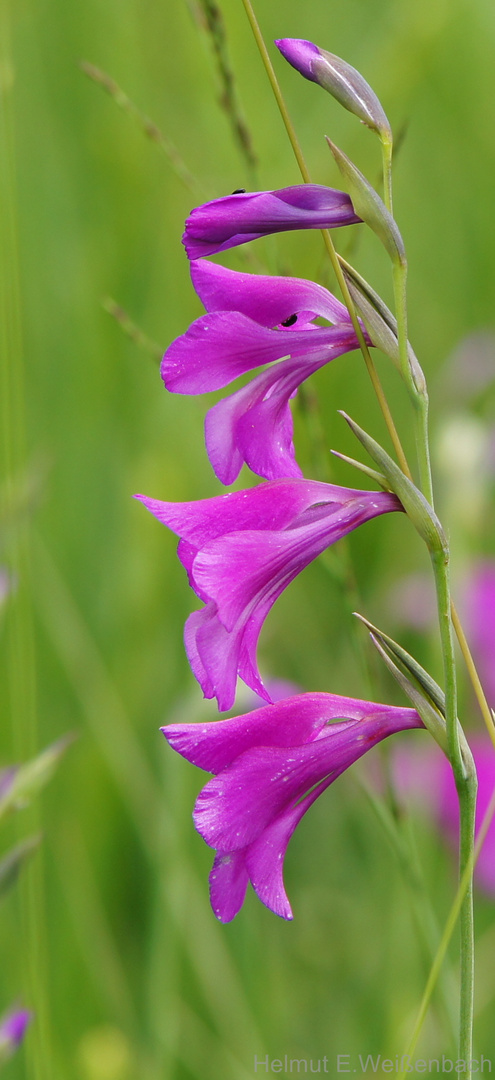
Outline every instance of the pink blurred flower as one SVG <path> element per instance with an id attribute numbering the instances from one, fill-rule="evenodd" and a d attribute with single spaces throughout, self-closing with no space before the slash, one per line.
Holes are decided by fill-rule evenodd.
<path id="1" fill-rule="evenodd" d="M 430 812 L 454 848 L 457 848 L 459 827 L 458 800 L 451 767 L 447 759 L 438 747 L 432 742 L 422 747 L 407 745 L 394 748 L 393 759 L 393 772 L 398 790 L 413 803 Z M 478 794 L 476 816 L 476 834 L 481 825 L 495 786 L 495 750 L 487 734 L 479 733 L 469 739 L 478 774 Z M 489 895 L 495 896 L 495 821 L 492 820 L 475 869 L 475 878 L 479 886 Z"/>

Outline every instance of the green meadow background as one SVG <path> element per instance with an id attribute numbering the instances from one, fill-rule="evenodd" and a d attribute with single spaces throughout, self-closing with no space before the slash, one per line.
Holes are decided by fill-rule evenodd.
<path id="1" fill-rule="evenodd" d="M 2 827 L 0 855 L 18 838 L 42 832 L 42 844 L 0 907 L 0 1011 L 19 1001 L 36 1014 L 24 1046 L 4 1069 L 5 1080 L 249 1080 L 255 1059 L 303 1058 L 336 1076 L 336 1055 L 399 1055 L 407 1043 L 428 970 L 428 926 L 435 942 L 455 890 L 452 854 L 424 816 L 404 812 L 389 836 L 390 811 L 373 809 L 356 768 L 325 794 L 294 835 L 286 861 L 286 882 L 296 918 L 285 925 L 250 895 L 235 922 L 222 928 L 209 909 L 207 881 L 212 854 L 193 830 L 190 814 L 203 777 L 166 748 L 159 725 L 216 716 L 188 671 L 181 626 L 195 603 L 175 554 L 176 540 L 131 498 L 137 492 L 174 501 L 202 498 L 222 490 L 205 457 L 202 429 L 207 400 L 166 395 L 155 357 L 201 313 L 179 237 L 191 206 L 241 187 L 271 189 L 299 182 L 298 172 L 240 0 L 221 1 L 223 82 L 201 4 L 195 0 L 0 0 L 2 347 L 2 543 L 0 558 L 17 583 L 0 614 L 0 766 L 26 759 L 67 732 L 77 734 L 46 791 Z M 410 260 L 410 337 L 429 378 L 439 504 L 456 547 L 454 570 L 458 577 L 471 560 L 495 553 L 489 447 L 495 319 L 495 23 L 492 0 L 258 0 L 257 13 L 314 181 L 339 186 L 323 136 L 328 133 L 374 181 L 380 173 L 378 142 L 348 113 L 285 64 L 270 42 L 277 36 L 305 37 L 348 59 L 372 82 L 401 140 L 395 171 L 395 205 Z M 403 701 L 350 615 L 355 606 L 403 641 L 440 678 L 437 640 L 404 627 L 396 590 L 404 576 L 428 571 L 425 556 L 405 518 L 371 522 L 343 548 L 308 568 L 277 603 L 263 631 L 259 655 L 265 677 L 292 679 L 299 687 Z M 297 444 L 306 473 L 355 487 L 363 481 L 348 465 L 330 459 L 329 447 L 360 456 L 337 410 L 343 408 L 389 446 L 360 356 L 352 353 L 317 374 L 296 409 Z M 333 286 L 318 232 L 277 236 L 227 253 L 224 262 L 234 268 L 311 277 Z M 477 895 L 479 961 L 476 1050 L 494 1060 L 495 936 L 493 900 Z M 454 940 L 445 980 L 426 1022 L 417 1055 L 456 1054 L 448 1014 L 455 997 L 456 953 Z M 375 237 L 342 230 L 336 243 L 391 301 L 389 266 Z M 376 359 L 408 454 L 414 454 L 410 409 L 397 376 L 383 356 Z M 234 78 L 235 112 L 249 132 L 257 164 L 249 163 L 221 103 L 226 71 Z M 397 835 L 419 852 L 421 886 L 397 856 Z M 82 60 L 106 73 L 128 97 L 119 101 L 80 68 Z M 463 710 L 473 728 L 481 724 L 463 684 Z M 160 129 L 143 126 L 127 99 Z"/>

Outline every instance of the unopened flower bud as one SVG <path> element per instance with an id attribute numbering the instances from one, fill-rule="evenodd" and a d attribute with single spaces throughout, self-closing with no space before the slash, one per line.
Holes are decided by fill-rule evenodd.
<path id="1" fill-rule="evenodd" d="M 357 116 L 366 125 L 377 133 L 383 141 L 392 142 L 392 134 L 390 124 L 377 96 L 359 72 L 344 60 L 306 40 L 286 38 L 274 42 L 286 60 L 308 80 L 315 82 L 330 93 L 342 105 Z"/>

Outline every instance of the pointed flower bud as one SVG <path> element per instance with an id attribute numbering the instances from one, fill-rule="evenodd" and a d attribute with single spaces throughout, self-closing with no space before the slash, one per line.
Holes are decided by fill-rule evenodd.
<path id="1" fill-rule="evenodd" d="M 286 38 L 274 42 L 286 60 L 307 79 L 316 83 L 326 90 L 342 105 L 357 116 L 367 126 L 378 134 L 382 141 L 391 142 L 392 138 L 390 123 L 376 94 L 358 71 L 344 60 L 306 40 Z"/>

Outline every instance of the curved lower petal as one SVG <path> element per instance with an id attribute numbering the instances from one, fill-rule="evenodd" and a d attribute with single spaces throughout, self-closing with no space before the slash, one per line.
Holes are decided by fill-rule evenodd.
<path id="1" fill-rule="evenodd" d="M 304 357 L 284 360 L 256 376 L 245 386 L 211 408 L 205 419 L 205 436 L 208 455 L 215 473 L 224 484 L 234 483 L 244 462 L 255 473 L 269 480 L 303 475 L 296 461 L 293 440 L 293 421 L 289 403 L 300 385 L 320 368 L 341 354 L 355 348 L 355 336 L 352 329 L 346 329 L 332 347 L 309 349 Z M 314 338 L 321 332 L 317 328 Z"/>
<path id="2" fill-rule="evenodd" d="M 274 913 L 287 920 L 292 920 L 293 916 L 292 909 L 286 893 L 283 876 L 284 860 L 288 844 L 295 829 L 311 804 L 305 801 L 281 814 L 264 830 L 260 837 L 245 850 L 244 861 L 253 888 L 261 902 Z"/>
<path id="3" fill-rule="evenodd" d="M 235 271 L 203 259 L 191 263 L 191 276 L 194 289 L 208 312 L 221 311 L 238 311 L 266 327 L 275 327 L 283 323 L 295 314 L 305 316 L 307 321 L 320 315 L 332 323 L 350 323 L 348 309 L 322 286 L 307 279 L 254 274 Z"/>
<path id="4" fill-rule="evenodd" d="M 219 402 L 210 409 L 205 419 L 205 440 L 209 459 L 217 477 L 226 485 L 233 484 L 245 462 L 255 474 L 271 480 L 288 477 L 299 477 L 303 474 L 296 461 L 293 440 L 293 420 L 289 404 L 290 390 L 284 391 L 283 382 L 277 366 L 257 376 L 246 386 Z M 277 392 L 265 397 L 273 387 Z"/>
<path id="5" fill-rule="evenodd" d="M 184 632 L 186 653 L 192 670 L 201 687 L 206 698 L 217 698 L 219 711 L 225 711 L 231 708 L 234 702 L 238 674 L 242 671 L 243 680 L 263 699 L 270 702 L 270 696 L 262 681 L 253 657 L 261 628 L 261 619 L 255 616 L 248 630 L 241 624 L 229 632 L 221 623 L 215 603 L 208 603 L 204 609 L 192 613 L 186 621 Z"/>
<path id="6" fill-rule="evenodd" d="M 211 906 L 216 917 L 223 923 L 228 923 L 235 917 L 242 906 L 249 881 L 249 876 L 245 864 L 244 852 L 217 852 L 209 878 Z"/>

